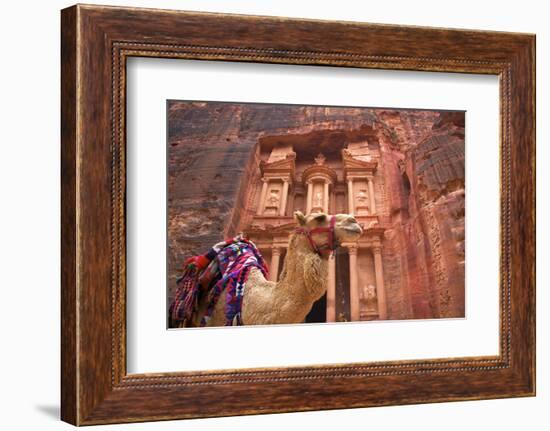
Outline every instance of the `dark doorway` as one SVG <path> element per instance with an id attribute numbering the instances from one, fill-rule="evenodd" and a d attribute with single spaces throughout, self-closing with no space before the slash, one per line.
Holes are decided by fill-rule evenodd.
<path id="1" fill-rule="evenodd" d="M 322 323 L 326 322 L 326 294 L 314 303 L 311 310 L 306 317 L 305 322 L 308 323 Z"/>
<path id="2" fill-rule="evenodd" d="M 336 293 L 335 297 L 336 305 L 336 321 L 351 321 L 350 307 L 349 286 L 350 281 L 349 278 L 349 256 L 346 248 L 340 248 L 336 250 Z"/>

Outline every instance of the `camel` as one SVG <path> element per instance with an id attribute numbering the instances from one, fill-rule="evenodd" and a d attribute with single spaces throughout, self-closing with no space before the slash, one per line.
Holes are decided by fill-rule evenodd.
<path id="1" fill-rule="evenodd" d="M 315 302 L 325 294 L 327 287 L 328 259 L 331 250 L 339 243 L 356 241 L 362 233 L 362 228 L 351 214 L 339 214 L 332 216 L 322 213 L 313 213 L 307 216 L 297 210 L 293 215 L 298 227 L 290 236 L 288 249 L 279 281 L 275 282 L 267 280 L 259 269 L 252 268 L 245 285 L 241 314 L 244 325 L 290 324 L 303 322 Z M 206 326 L 223 326 L 225 321 L 224 301 L 219 299 Z M 199 305 L 195 321 L 197 327 L 208 306 L 203 300 Z"/>

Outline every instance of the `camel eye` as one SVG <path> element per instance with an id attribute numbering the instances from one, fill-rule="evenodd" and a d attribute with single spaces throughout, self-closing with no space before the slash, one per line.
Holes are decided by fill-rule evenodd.
<path id="1" fill-rule="evenodd" d="M 357 224 L 357 222 L 355 218 L 354 217 L 350 217 L 349 219 L 350 223 L 354 223 Z"/>

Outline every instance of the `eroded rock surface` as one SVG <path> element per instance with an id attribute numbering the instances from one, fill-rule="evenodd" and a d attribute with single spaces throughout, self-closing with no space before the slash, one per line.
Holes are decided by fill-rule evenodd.
<path id="1" fill-rule="evenodd" d="M 465 187 L 464 180 L 464 112 L 456 112 L 300 106 L 287 105 L 181 102 L 171 101 L 168 108 L 168 283 L 170 300 L 174 292 L 176 277 L 186 256 L 204 252 L 216 242 L 238 231 L 250 223 L 255 213 L 259 192 L 253 186 L 260 182 L 259 162 L 270 160 L 259 147 L 273 148 L 293 144 L 299 158 L 310 160 L 320 152 L 327 156 L 327 164 L 338 171 L 338 181 L 345 185 L 338 166 L 341 150 L 346 147 L 356 160 L 376 159 L 378 164 L 374 181 L 374 192 L 379 224 L 383 229 L 382 258 L 389 319 L 448 317 L 464 317 L 465 234 L 464 229 Z M 296 181 L 301 172 L 297 164 Z M 275 161 L 278 153 L 271 151 Z"/>

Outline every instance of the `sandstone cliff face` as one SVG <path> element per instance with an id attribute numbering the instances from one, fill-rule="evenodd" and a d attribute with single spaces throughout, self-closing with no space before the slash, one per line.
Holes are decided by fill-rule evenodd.
<path id="1" fill-rule="evenodd" d="M 173 295 L 176 277 L 186 257 L 204 252 L 215 243 L 234 232 L 235 219 L 240 215 L 234 213 L 234 207 L 244 208 L 247 197 L 242 195 L 242 182 L 254 180 L 255 171 L 252 167 L 258 140 L 265 136 L 283 135 L 291 133 L 302 134 L 318 130 L 355 128 L 359 125 L 372 125 L 375 118 L 371 112 L 356 108 L 333 108 L 284 105 L 215 103 L 170 101 L 168 105 L 168 283 L 170 300 Z"/>
<path id="2" fill-rule="evenodd" d="M 391 227 L 385 233 L 384 259 L 388 293 L 394 300 L 390 302 L 389 318 L 403 318 L 460 317 L 464 316 L 464 210 L 465 206 L 464 169 L 464 113 L 442 113 L 422 111 L 382 112 L 379 118 L 395 133 L 386 133 L 381 142 L 382 164 L 389 194 L 386 206 Z"/>
<path id="3" fill-rule="evenodd" d="M 246 194 L 246 183 L 259 181 L 258 164 L 260 157 L 257 142 L 281 139 L 288 135 L 302 135 L 318 146 L 312 152 L 329 151 L 336 145 L 346 145 L 346 140 L 369 140 L 369 149 L 379 153 L 379 164 L 375 179 L 375 197 L 381 226 L 385 228 L 382 248 L 384 273 L 388 302 L 388 319 L 464 317 L 464 113 L 460 112 L 323 107 L 283 105 L 185 102 L 170 101 L 168 108 L 168 276 L 169 298 L 173 295 L 176 277 L 186 256 L 203 252 L 220 239 L 235 232 L 241 220 L 249 215 L 254 198 Z"/>

